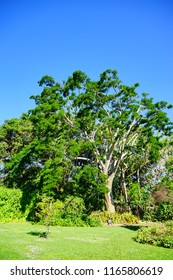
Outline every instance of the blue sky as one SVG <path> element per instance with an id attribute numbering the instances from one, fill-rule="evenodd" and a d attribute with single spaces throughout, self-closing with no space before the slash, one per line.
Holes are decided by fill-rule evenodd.
<path id="1" fill-rule="evenodd" d="M 42 91 L 37 82 L 45 74 L 53 76 L 55 80 L 60 82 L 64 80 L 76 70 L 82 70 L 94 79 L 98 78 L 100 73 L 108 68 L 118 70 L 119 77 L 125 84 L 131 85 L 137 81 L 140 85 L 139 92 L 148 92 L 155 101 L 164 100 L 173 104 L 173 0 L 66 0 L 0 0 L 0 124 L 13 117 L 19 117 L 23 113 L 34 107 L 34 102 L 28 98 L 32 95 L 38 94 Z M 173 111 L 168 114 L 173 120 Z"/>

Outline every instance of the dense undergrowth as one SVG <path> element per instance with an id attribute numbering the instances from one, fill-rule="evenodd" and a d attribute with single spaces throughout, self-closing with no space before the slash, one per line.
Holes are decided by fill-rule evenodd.
<path id="1" fill-rule="evenodd" d="M 9 189 L 2 187 L 0 189 L 0 222 L 7 222 L 30 221 L 36 223 L 43 224 L 47 226 L 53 225 L 54 226 L 101 226 L 106 223 L 110 218 L 113 224 L 120 223 L 125 223 L 129 224 L 138 223 L 139 219 L 131 213 L 111 213 L 104 211 L 94 211 L 89 214 L 87 213 L 83 199 L 79 197 L 69 196 L 64 199 L 64 201 L 57 200 L 53 201 L 49 198 L 44 196 L 35 203 L 32 202 L 23 212 L 22 204 L 21 206 L 22 191 L 18 189 Z"/>
<path id="2" fill-rule="evenodd" d="M 160 246 L 168 248 L 173 248 L 173 221 L 168 221 L 164 224 L 162 224 L 155 226 L 149 227 L 145 227 L 139 230 L 138 229 L 137 236 L 135 237 L 135 241 L 145 244 L 146 243 L 158 246 Z"/>

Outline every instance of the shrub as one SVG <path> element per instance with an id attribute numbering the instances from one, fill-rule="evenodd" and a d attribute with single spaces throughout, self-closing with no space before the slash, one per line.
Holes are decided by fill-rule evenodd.
<path id="1" fill-rule="evenodd" d="M 52 199 L 48 197 L 44 196 L 42 196 L 40 202 L 37 203 L 37 210 L 36 214 L 39 218 L 41 222 L 45 225 L 46 228 L 45 237 L 47 237 L 49 233 L 49 228 L 51 224 L 51 219 L 54 213 L 53 204 Z"/>
<path id="2" fill-rule="evenodd" d="M 101 224 L 103 224 L 107 222 L 109 220 L 107 219 L 112 219 L 113 222 L 115 222 L 115 218 L 114 213 L 112 213 L 105 211 L 95 211 L 91 213 L 90 218 L 91 218 L 100 223 Z"/>
<path id="3" fill-rule="evenodd" d="M 156 209 L 155 207 L 149 207 L 145 210 L 142 220 L 145 221 L 157 221 L 155 213 Z"/>
<path id="4" fill-rule="evenodd" d="M 57 224 L 56 225 L 64 227 L 83 227 L 87 226 L 86 222 L 80 218 L 72 219 L 74 218 L 69 218 L 63 219 L 65 218 L 61 218 L 57 220 Z"/>
<path id="5" fill-rule="evenodd" d="M 40 194 L 37 192 L 32 192 L 27 194 L 27 193 L 28 192 L 24 191 L 22 196 L 22 200 L 21 204 L 22 206 L 22 210 L 25 214 L 27 222 L 28 221 L 33 222 L 37 222 L 38 220 L 38 216 L 36 215 L 37 207 L 37 203 L 40 202 Z"/>
<path id="6" fill-rule="evenodd" d="M 79 197 L 69 196 L 65 199 L 64 204 L 64 206 L 62 216 L 65 218 L 75 218 L 77 217 L 81 219 L 85 212 L 86 211 L 85 206 L 83 199 Z"/>
<path id="7" fill-rule="evenodd" d="M 24 221 L 25 219 L 24 215 L 21 210 L 21 202 L 22 192 L 18 189 L 9 189 L 4 187 L 0 187 L 0 222 L 9 222 Z"/>
<path id="8" fill-rule="evenodd" d="M 165 222 L 165 224 L 167 227 L 171 226 L 169 227 L 173 227 L 173 220 L 169 220 Z"/>
<path id="9" fill-rule="evenodd" d="M 123 214 L 117 213 L 118 212 L 113 213 L 106 211 L 96 211 L 91 213 L 90 217 L 94 219 L 102 224 L 107 223 L 108 220 L 111 219 L 114 225 L 115 224 L 135 224 L 139 223 L 139 219 L 131 213 L 125 212 L 127 213 L 121 213 Z"/>
<path id="10" fill-rule="evenodd" d="M 121 223 L 128 224 L 138 224 L 139 222 L 139 221 L 138 217 L 137 217 L 131 213 L 127 212 L 126 213 L 122 213 L 120 216 Z"/>
<path id="11" fill-rule="evenodd" d="M 57 201 L 53 203 L 53 207 L 54 211 L 53 215 L 51 219 L 51 223 L 52 225 L 65 226 L 86 226 L 86 223 L 84 218 L 85 216 L 85 206 L 82 198 L 78 197 L 70 196 L 68 196 L 65 200 L 64 202 L 61 201 Z"/>
<path id="12" fill-rule="evenodd" d="M 164 225 L 160 225 L 152 227 L 145 227 L 139 230 L 138 229 L 137 235 L 134 240 L 140 243 L 146 243 L 154 245 L 159 246 L 170 248 L 173 248 L 173 229 L 172 222 Z"/>
<path id="13" fill-rule="evenodd" d="M 62 214 L 63 216 L 64 204 L 62 201 L 58 200 L 55 202 L 54 202 L 52 206 L 53 210 L 53 214 L 51 218 L 51 225 L 59 225 L 59 226 L 63 223 Z"/>
<path id="14" fill-rule="evenodd" d="M 171 204 L 167 202 L 161 202 L 160 205 L 156 205 L 152 207 L 151 207 L 145 211 L 143 218 L 143 220 L 153 221 L 157 221 L 164 222 L 168 220 L 172 220 L 173 218 L 173 204 Z"/>
<path id="15" fill-rule="evenodd" d="M 101 227 L 102 225 L 103 224 L 99 221 L 95 219 L 90 216 L 86 216 L 84 219 L 87 226 L 94 227 Z"/>
<path id="16" fill-rule="evenodd" d="M 63 202 L 59 200 L 53 202 L 50 198 L 46 197 L 42 197 L 42 199 L 37 204 L 35 209 L 36 215 L 39 219 L 39 223 L 44 224 L 46 227 L 46 231 L 48 235 L 49 232 L 49 227 L 50 225 L 57 226 L 81 226 L 79 227 L 90 226 L 94 227 L 96 226 L 100 226 L 101 224 L 97 221 L 86 215 L 86 211 L 84 203 L 82 198 L 79 197 L 69 196 Z"/>
<path id="17" fill-rule="evenodd" d="M 155 218 L 159 221 L 165 221 L 173 219 L 173 205 L 167 202 L 163 202 L 158 206 L 156 207 L 155 212 Z"/>

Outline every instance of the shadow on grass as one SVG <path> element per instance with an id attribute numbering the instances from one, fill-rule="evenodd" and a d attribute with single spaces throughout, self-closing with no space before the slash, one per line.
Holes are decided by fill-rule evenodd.
<path id="1" fill-rule="evenodd" d="M 134 225 L 121 225 L 121 227 L 126 228 L 130 230 L 135 231 L 139 230 L 141 227 L 142 226 Z"/>
<path id="2" fill-rule="evenodd" d="M 46 232 L 42 232 L 33 231 L 26 233 L 34 236 L 38 236 L 44 238 L 48 238 L 48 233 Z"/>

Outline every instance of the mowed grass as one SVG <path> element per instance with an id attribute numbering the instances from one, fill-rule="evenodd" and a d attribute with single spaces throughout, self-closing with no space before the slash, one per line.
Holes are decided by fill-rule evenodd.
<path id="1" fill-rule="evenodd" d="M 3 260 L 77 260 L 173 260 L 173 249 L 158 247 L 144 244 L 140 244 L 134 241 L 133 238 L 136 234 L 136 229 L 139 227 L 119 227 L 109 226 L 92 228 L 86 227 L 50 227 L 50 235 L 48 239 L 40 237 L 39 234 L 45 230 L 44 226 L 38 225 L 32 225 L 28 223 L 11 223 L 9 224 L 0 224 L 0 259 Z"/>

